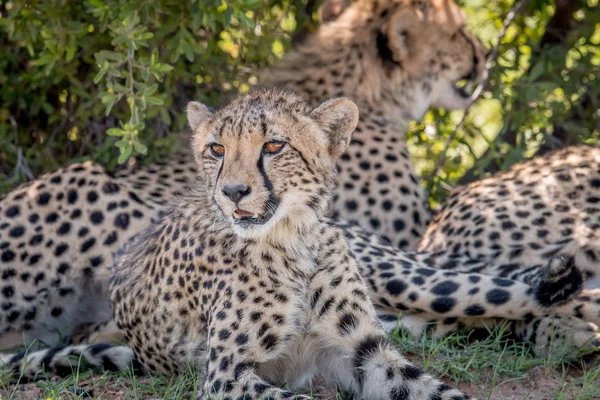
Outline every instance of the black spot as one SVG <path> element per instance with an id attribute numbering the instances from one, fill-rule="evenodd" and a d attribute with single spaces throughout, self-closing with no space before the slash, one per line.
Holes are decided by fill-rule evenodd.
<path id="1" fill-rule="evenodd" d="M 114 224 L 115 226 L 124 230 L 128 229 L 129 223 L 129 215 L 126 213 L 121 213 L 116 216 L 114 220 Z"/>
<path id="2" fill-rule="evenodd" d="M 410 393 L 406 387 L 404 386 L 398 386 L 391 389 L 390 394 L 391 400 L 408 400 L 410 397 Z M 429 399 L 432 400 L 438 400 L 436 399 Z"/>
<path id="3" fill-rule="evenodd" d="M 452 298 L 448 297 L 441 297 L 432 301 L 430 306 L 432 310 L 438 313 L 443 314 L 449 311 L 455 306 L 456 302 L 456 300 Z"/>
<path id="4" fill-rule="evenodd" d="M 5 216 L 11 218 L 13 218 L 19 215 L 20 213 L 20 209 L 16 206 L 10 206 L 5 212 Z"/>
<path id="5" fill-rule="evenodd" d="M 388 262 L 382 262 L 378 264 L 378 268 L 381 270 L 388 270 L 393 269 L 394 265 Z"/>
<path id="6" fill-rule="evenodd" d="M 95 238 L 91 238 L 82 243 L 82 244 L 80 248 L 81 252 L 86 252 L 92 247 L 93 247 L 96 242 L 96 240 Z"/>
<path id="7" fill-rule="evenodd" d="M 66 273 L 69 269 L 70 268 L 69 264 L 65 263 L 60 263 L 62 264 L 59 264 L 57 271 L 62 274 Z"/>
<path id="8" fill-rule="evenodd" d="M 428 277 L 429 277 L 435 274 L 436 272 L 435 270 L 426 268 L 420 268 L 415 271 L 416 272 L 421 275 Z"/>
<path id="9" fill-rule="evenodd" d="M 54 253 L 57 257 L 61 255 L 66 251 L 68 250 L 68 245 L 65 243 L 60 243 L 60 244 L 56 246 Z"/>
<path id="10" fill-rule="evenodd" d="M 53 317 L 57 317 L 59 316 L 63 313 L 63 309 L 60 307 L 55 307 L 51 310 L 51 314 Z"/>
<path id="11" fill-rule="evenodd" d="M 13 238 L 17 238 L 22 236 L 24 234 L 25 230 L 23 226 L 16 226 L 9 231 L 9 236 Z"/>
<path id="12" fill-rule="evenodd" d="M 47 205 L 51 197 L 50 193 L 46 192 L 42 192 L 44 193 L 39 194 L 36 200 L 39 206 L 40 205 Z"/>
<path id="13" fill-rule="evenodd" d="M 90 221 L 95 225 L 101 224 L 104 220 L 104 216 L 102 212 L 100 211 L 95 211 L 90 214 Z"/>
<path id="14" fill-rule="evenodd" d="M 509 301 L 510 297 L 510 293 L 507 291 L 503 289 L 492 289 L 487 293 L 486 297 L 488 302 L 495 305 L 500 305 L 504 304 Z"/>
<path id="15" fill-rule="evenodd" d="M 404 292 L 407 288 L 407 284 L 402 281 L 397 279 L 392 279 L 387 282 L 386 287 L 387 291 L 392 295 L 395 296 L 399 295 Z"/>
<path id="16" fill-rule="evenodd" d="M 58 215 L 58 214 L 53 212 L 48 215 L 47 216 L 45 220 L 46 223 L 52 223 L 56 222 L 59 216 Z"/>
<path id="17" fill-rule="evenodd" d="M 424 373 L 424 371 L 420 368 L 416 366 L 409 364 L 400 369 L 400 374 L 402 375 L 404 379 L 411 380 L 415 380 L 420 378 Z"/>
<path id="18" fill-rule="evenodd" d="M 400 232 L 404 230 L 405 228 L 405 224 L 402 220 L 398 219 L 395 219 L 393 223 L 395 231 L 398 232 Z"/>
<path id="19" fill-rule="evenodd" d="M 67 194 L 67 199 L 68 203 L 72 204 L 76 202 L 78 198 L 78 196 L 77 191 L 73 190 L 69 190 Z"/>
<path id="20" fill-rule="evenodd" d="M 103 256 L 99 255 L 90 259 L 90 263 L 92 267 L 96 267 L 100 265 L 104 260 Z"/>
<path id="21" fill-rule="evenodd" d="M 347 314 L 342 315 L 338 324 L 338 328 L 342 335 L 347 335 L 353 332 L 357 327 L 359 323 L 358 319 L 354 314 L 350 313 L 345 313 Z"/>
<path id="22" fill-rule="evenodd" d="M 465 309 L 465 314 L 468 316 L 480 316 L 484 314 L 485 312 L 484 308 L 476 304 L 470 306 Z"/>
<path id="23" fill-rule="evenodd" d="M 96 202 L 98 198 L 98 194 L 94 191 L 89 191 L 87 195 L 87 199 L 90 203 L 94 203 Z"/>
<path id="24" fill-rule="evenodd" d="M 111 194 L 116 193 L 119 191 L 119 186 L 116 184 L 112 182 L 106 182 L 102 187 L 102 189 L 103 193 L 107 194 Z"/>
<path id="25" fill-rule="evenodd" d="M 239 333 L 235 339 L 235 343 L 240 346 L 246 344 L 248 341 L 248 335 L 244 333 Z"/>
<path id="26" fill-rule="evenodd" d="M 118 238 L 117 232 L 115 230 L 108 235 L 103 243 L 106 247 L 107 246 L 114 244 L 117 240 Z"/>
<path id="27" fill-rule="evenodd" d="M 230 331 L 226 329 L 222 329 L 219 333 L 219 339 L 222 340 L 226 340 L 230 337 L 231 333 Z"/>
<path id="28" fill-rule="evenodd" d="M 492 282 L 498 286 L 505 287 L 509 287 L 513 285 L 514 285 L 514 281 L 509 280 L 500 278 L 494 278 L 493 277 Z"/>
<path id="29" fill-rule="evenodd" d="M 68 234 L 71 228 L 71 224 L 68 222 L 64 222 L 58 229 L 57 233 L 60 235 L 63 235 Z"/>
<path id="30" fill-rule="evenodd" d="M 6 286 L 2 288 L 2 293 L 4 297 L 9 298 L 13 296 L 14 294 L 14 287 L 12 286 Z"/>
<path id="31" fill-rule="evenodd" d="M 268 384 L 260 382 L 254 384 L 254 391 L 257 393 L 255 394 L 261 395 L 270 387 Z M 242 396 L 242 398 L 243 398 L 247 396 Z"/>
<path id="32" fill-rule="evenodd" d="M 278 340 L 276 335 L 272 334 L 268 334 L 263 338 L 262 343 L 262 345 L 265 350 L 269 351 L 273 349 L 277 344 Z"/>
<path id="33" fill-rule="evenodd" d="M 511 221 L 504 221 L 501 226 L 503 230 L 508 230 L 513 229 L 517 226 Z"/>
<path id="34" fill-rule="evenodd" d="M 347 200 L 346 205 L 345 203 L 347 209 L 351 211 L 355 211 L 358 207 L 358 203 L 356 201 L 352 200 L 348 201 Z"/>
<path id="35" fill-rule="evenodd" d="M 385 338 L 382 336 L 369 336 L 361 341 L 357 346 L 354 358 L 354 363 L 356 378 L 362 386 L 362 382 L 364 379 L 364 374 L 365 372 L 362 368 L 365 363 L 377 352 L 382 344 L 385 343 Z"/>
<path id="36" fill-rule="evenodd" d="M 446 296 L 451 294 L 458 290 L 459 286 L 459 285 L 454 282 L 447 280 L 449 281 L 445 281 L 441 282 L 432 288 L 432 293 L 439 295 Z"/>

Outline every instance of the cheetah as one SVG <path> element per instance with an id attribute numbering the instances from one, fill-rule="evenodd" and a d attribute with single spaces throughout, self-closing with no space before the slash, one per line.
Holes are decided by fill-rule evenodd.
<path id="1" fill-rule="evenodd" d="M 408 362 L 387 341 L 382 327 L 377 324 L 376 314 L 342 231 L 323 220 L 335 180 L 335 159 L 342 154 L 358 121 L 358 108 L 346 98 L 333 99 L 312 110 L 299 96 L 277 91 L 260 91 L 241 97 L 214 114 L 199 102 L 188 105 L 188 118 L 194 134 L 192 147 L 199 167 L 199 189 L 180 198 L 162 220 L 139 235 L 117 260 L 111 285 L 116 320 L 143 365 L 152 373 L 173 374 L 196 368 L 203 381 L 198 398 L 262 398 L 285 399 L 297 396 L 297 391 L 308 388 L 316 374 L 365 399 L 467 399 L 465 395 L 436 380 Z"/>
<path id="2" fill-rule="evenodd" d="M 471 268 L 465 264 L 455 263 L 449 264 L 446 269 L 454 271 L 483 273 L 527 283 L 538 273 L 537 268 L 553 256 L 560 254 L 572 256 L 584 274 L 585 288 L 577 302 L 566 305 L 567 310 L 559 309 L 558 313 L 568 313 L 600 326 L 600 268 L 598 262 L 600 255 L 600 149 L 588 146 L 575 146 L 556 151 L 548 155 L 518 164 L 509 170 L 458 189 L 451 193 L 442 209 L 427 229 L 420 245 L 422 251 L 436 252 L 441 251 L 453 256 L 465 256 L 486 263 L 484 268 Z"/>

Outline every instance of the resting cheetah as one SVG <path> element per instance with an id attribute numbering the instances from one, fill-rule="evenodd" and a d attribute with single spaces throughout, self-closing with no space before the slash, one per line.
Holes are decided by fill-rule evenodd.
<path id="1" fill-rule="evenodd" d="M 334 185 L 335 159 L 343 153 L 359 117 L 355 104 L 344 98 L 334 99 L 313 110 L 298 96 L 269 90 L 241 97 L 215 114 L 199 102 L 188 105 L 188 117 L 194 133 L 193 148 L 199 168 L 200 190 L 181 198 L 162 220 L 139 235 L 117 260 L 111 287 L 116 319 L 143 365 L 153 372 L 171 374 L 197 368 L 204 381 L 199 398 L 287 399 L 296 396 L 295 391 L 308 387 L 316 374 L 365 399 L 467 399 L 465 395 L 430 377 L 406 361 L 386 339 L 342 231 L 322 219 Z"/>

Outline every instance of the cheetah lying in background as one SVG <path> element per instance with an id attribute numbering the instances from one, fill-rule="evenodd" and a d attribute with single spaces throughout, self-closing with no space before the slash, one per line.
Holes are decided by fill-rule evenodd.
<path id="1" fill-rule="evenodd" d="M 362 116 L 353 139 L 340 161 L 341 179 L 334 195 L 334 211 L 393 240 L 395 244 L 415 247 L 428 218 L 424 195 L 407 152 L 404 134 L 409 118 L 419 118 L 430 105 L 462 107 L 468 101 L 453 85 L 460 77 L 479 77 L 486 49 L 464 29 L 461 11 L 450 1 L 391 1 L 359 0 L 320 28 L 318 35 L 272 70 L 270 84 L 288 84 L 317 104 L 330 96 L 345 95 L 357 102 Z M 52 345 L 59 342 L 59 332 L 77 343 L 77 331 L 99 343 L 122 337 L 114 324 L 107 294 L 108 276 L 113 253 L 160 216 L 169 200 L 196 183 L 196 167 L 187 146 L 167 162 L 118 171 L 115 175 L 106 173 L 101 166 L 88 163 L 73 165 L 20 187 L 0 201 L 0 269 L 2 273 L 0 319 L 0 348 L 41 340 Z M 428 322 L 438 322 L 438 334 L 479 324 L 482 318 L 507 318 L 514 321 L 514 330 L 521 338 L 534 340 L 538 353 L 552 350 L 555 319 L 550 317 L 559 302 L 566 319 L 559 327 L 560 336 L 573 338 L 575 352 L 596 336 L 594 328 L 578 318 L 581 307 L 566 302 L 578 287 L 576 273 L 563 294 L 552 285 L 577 269 L 566 259 L 546 259 L 532 266 L 532 278 L 525 282 L 500 279 L 495 275 L 435 270 L 457 265 L 486 272 L 509 268 L 511 264 L 475 262 L 468 255 L 449 252 L 413 254 L 403 252 L 353 227 L 345 227 L 353 254 L 357 257 L 361 274 L 369 285 L 369 294 L 387 320 L 403 314 L 403 325 L 419 334 Z M 94 347 L 96 357 L 114 348 Z M 83 346 L 79 351 L 90 352 L 90 348 Z"/>

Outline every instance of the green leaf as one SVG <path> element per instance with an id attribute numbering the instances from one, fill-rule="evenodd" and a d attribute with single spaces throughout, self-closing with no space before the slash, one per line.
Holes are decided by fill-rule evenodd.
<path id="1" fill-rule="evenodd" d="M 128 144 L 128 145 L 121 149 L 121 153 L 117 161 L 120 165 L 121 164 L 127 161 L 130 156 L 132 152 L 132 148 L 131 144 Z"/>
<path id="2" fill-rule="evenodd" d="M 72 61 L 73 58 L 77 49 L 77 45 L 75 40 L 73 37 L 72 40 L 70 42 L 66 52 L 66 61 L 68 62 Z"/>
<path id="3" fill-rule="evenodd" d="M 111 128 L 107 130 L 107 134 L 111 136 L 123 136 L 126 132 L 127 131 L 117 128 Z"/>
<path id="4" fill-rule="evenodd" d="M 262 0 L 245 0 L 244 3 L 244 7 L 248 9 L 254 9 L 260 7 L 262 4 Z"/>
<path id="5" fill-rule="evenodd" d="M 154 96 L 150 96 L 145 98 L 148 103 L 154 105 L 163 105 L 164 103 L 164 102 L 161 98 Z"/>
<path id="6" fill-rule="evenodd" d="M 47 54 L 43 56 L 35 61 L 34 64 L 36 66 L 41 66 L 46 65 L 54 61 L 54 55 L 50 54 Z"/>
<path id="7" fill-rule="evenodd" d="M 146 155 L 148 150 L 146 146 L 140 142 L 139 141 L 135 141 L 133 144 L 133 146 L 136 152 L 141 154 Z"/>
<path id="8" fill-rule="evenodd" d="M 530 71 L 528 79 L 529 82 L 533 82 L 537 80 L 545 71 L 545 64 L 543 61 L 535 64 Z"/>
<path id="9" fill-rule="evenodd" d="M 153 65 L 153 69 L 160 72 L 168 72 L 172 71 L 174 67 L 170 65 L 162 63 L 157 63 Z"/>

